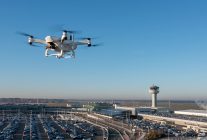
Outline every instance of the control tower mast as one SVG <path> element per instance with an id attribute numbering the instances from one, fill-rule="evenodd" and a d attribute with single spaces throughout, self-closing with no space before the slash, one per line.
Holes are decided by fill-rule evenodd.
<path id="1" fill-rule="evenodd" d="M 157 95 L 159 92 L 159 87 L 154 85 L 149 88 L 149 92 L 152 96 L 152 108 L 156 108 L 157 106 Z"/>

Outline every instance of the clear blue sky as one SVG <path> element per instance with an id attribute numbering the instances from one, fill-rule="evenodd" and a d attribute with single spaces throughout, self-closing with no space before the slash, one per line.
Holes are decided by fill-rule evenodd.
<path id="1" fill-rule="evenodd" d="M 101 1 L 93 0 L 64 0 L 58 1 L 44 0 L 35 0 L 31 1 L 25 0 L 2 0 L 0 3 L 0 25 L 1 51 L 0 60 L 1 68 L 0 73 L 0 97 L 66 98 L 87 99 L 151 99 L 148 92 L 148 87 L 153 84 L 160 86 L 160 90 L 159 99 L 187 99 L 206 98 L 207 86 L 207 7 L 206 9 L 207 1 L 203 0 L 155 0 L 105 0 Z M 33 48 L 26 44 L 27 39 L 14 33 L 17 31 L 22 31 L 34 34 L 36 36 L 42 38 L 48 35 L 61 35 L 61 32 L 55 32 L 54 27 L 62 24 L 74 30 L 82 30 L 81 36 L 85 36 L 100 37 L 95 42 L 104 42 L 104 46 L 93 48 L 79 47 L 76 51 L 76 59 L 64 59 L 60 60 L 51 57 L 47 58 L 44 55 L 44 48 Z"/>

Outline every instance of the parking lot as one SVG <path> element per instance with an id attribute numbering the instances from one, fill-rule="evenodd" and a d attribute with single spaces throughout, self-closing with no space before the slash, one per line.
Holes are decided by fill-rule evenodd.
<path id="1" fill-rule="evenodd" d="M 60 140 L 85 139 L 90 139 L 101 140 L 105 138 L 109 138 L 111 140 L 117 140 L 120 136 L 119 132 L 113 129 L 106 125 L 107 123 L 96 122 L 96 120 L 91 120 L 87 121 L 80 117 L 67 114 L 66 113 L 65 118 L 61 117 L 62 115 L 52 115 L 46 114 L 48 115 L 34 114 L 8 114 L 0 117 L 0 140 L 55 140 L 53 139 Z M 172 125 L 155 122 L 148 120 L 138 120 L 128 120 L 128 122 L 125 121 L 121 123 L 123 128 L 126 126 L 136 129 L 137 135 L 143 133 L 147 133 L 151 130 L 156 130 L 160 133 L 165 137 L 183 137 L 194 138 L 200 136 L 206 136 L 205 132 L 198 133 L 191 129 L 184 130 L 178 127 Z M 113 124 L 120 125 L 114 121 L 113 121 Z M 125 132 L 120 130 L 121 134 Z M 98 126 L 102 124 L 103 127 Z"/>
<path id="2" fill-rule="evenodd" d="M 102 140 L 106 138 L 113 139 L 115 140 L 119 134 L 114 130 L 110 128 L 104 129 L 103 128 L 88 122 L 76 117 L 70 117 L 66 120 L 62 119 L 57 115 L 51 115 L 29 114 L 8 114 L 3 117 L 0 116 L 0 140 L 51 140 L 55 139 L 62 140 L 68 139 L 66 140 L 79 139 L 88 139 Z"/>
<path id="3" fill-rule="evenodd" d="M 52 120 L 63 130 L 69 134 L 70 138 L 77 139 L 93 139 L 102 140 L 103 138 L 103 130 L 101 128 L 89 123 L 78 118 L 76 118 L 68 117 L 67 120 L 64 120 L 59 117 L 53 116 L 52 115 Z"/>
<path id="4" fill-rule="evenodd" d="M 0 130 L 0 140 L 39 140 L 48 140 L 48 138 L 40 122 L 39 118 L 35 115 L 21 114 L 21 116 L 20 116 L 17 114 L 12 114 L 14 115 L 9 114 L 2 117 L 0 117 L 0 125 L 1 123 Z"/>
<path id="5" fill-rule="evenodd" d="M 179 127 L 172 125 L 164 124 L 157 122 L 156 122 L 149 120 L 134 120 L 129 123 L 135 127 L 133 128 L 138 128 L 147 133 L 152 130 L 156 130 L 158 133 L 162 135 L 162 137 L 175 137 L 184 138 L 184 137 L 189 139 L 190 138 L 200 137 L 204 137 L 206 136 L 206 132 L 202 132 L 198 133 L 192 129 L 183 129 L 180 127 Z"/>

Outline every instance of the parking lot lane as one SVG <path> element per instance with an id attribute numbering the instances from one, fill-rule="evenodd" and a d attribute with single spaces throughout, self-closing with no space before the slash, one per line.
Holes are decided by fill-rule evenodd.
<path id="1" fill-rule="evenodd" d="M 61 132 L 61 133 L 64 137 L 65 140 L 73 140 L 69 135 L 68 133 L 63 130 L 59 125 L 58 127 L 58 123 L 57 125 L 53 120 L 49 118 L 48 120 L 52 121 L 55 128 L 60 132 Z"/>
<path id="2" fill-rule="evenodd" d="M 19 126 L 16 133 L 14 135 L 14 140 L 21 140 L 23 136 L 23 132 L 25 125 L 25 120 L 21 120 L 19 124 Z"/>
<path id="3" fill-rule="evenodd" d="M 37 125 L 38 137 L 40 140 L 49 140 L 47 134 L 46 134 L 42 125 L 38 117 L 37 121 Z"/>
<path id="4" fill-rule="evenodd" d="M 5 123 L 1 126 L 0 127 L 0 132 L 10 123 L 8 122 L 3 122 Z"/>

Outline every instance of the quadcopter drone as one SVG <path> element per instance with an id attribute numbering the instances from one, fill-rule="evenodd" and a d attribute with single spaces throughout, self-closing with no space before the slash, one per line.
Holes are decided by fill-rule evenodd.
<path id="1" fill-rule="evenodd" d="M 34 44 L 41 44 L 46 45 L 45 48 L 45 55 L 46 57 L 53 56 L 60 59 L 61 58 L 75 58 L 75 52 L 76 48 L 80 45 L 84 45 L 88 47 L 97 46 L 99 45 L 97 44 L 92 45 L 91 42 L 91 38 L 81 38 L 81 40 L 74 40 L 74 33 L 76 33 L 76 31 L 64 30 L 62 30 L 62 36 L 60 37 L 50 36 L 46 36 L 45 39 L 38 39 L 33 37 L 35 36 L 26 33 L 18 32 L 20 35 L 27 36 L 29 45 L 34 46 L 38 46 Z M 54 52 L 52 53 L 49 52 Z"/>

